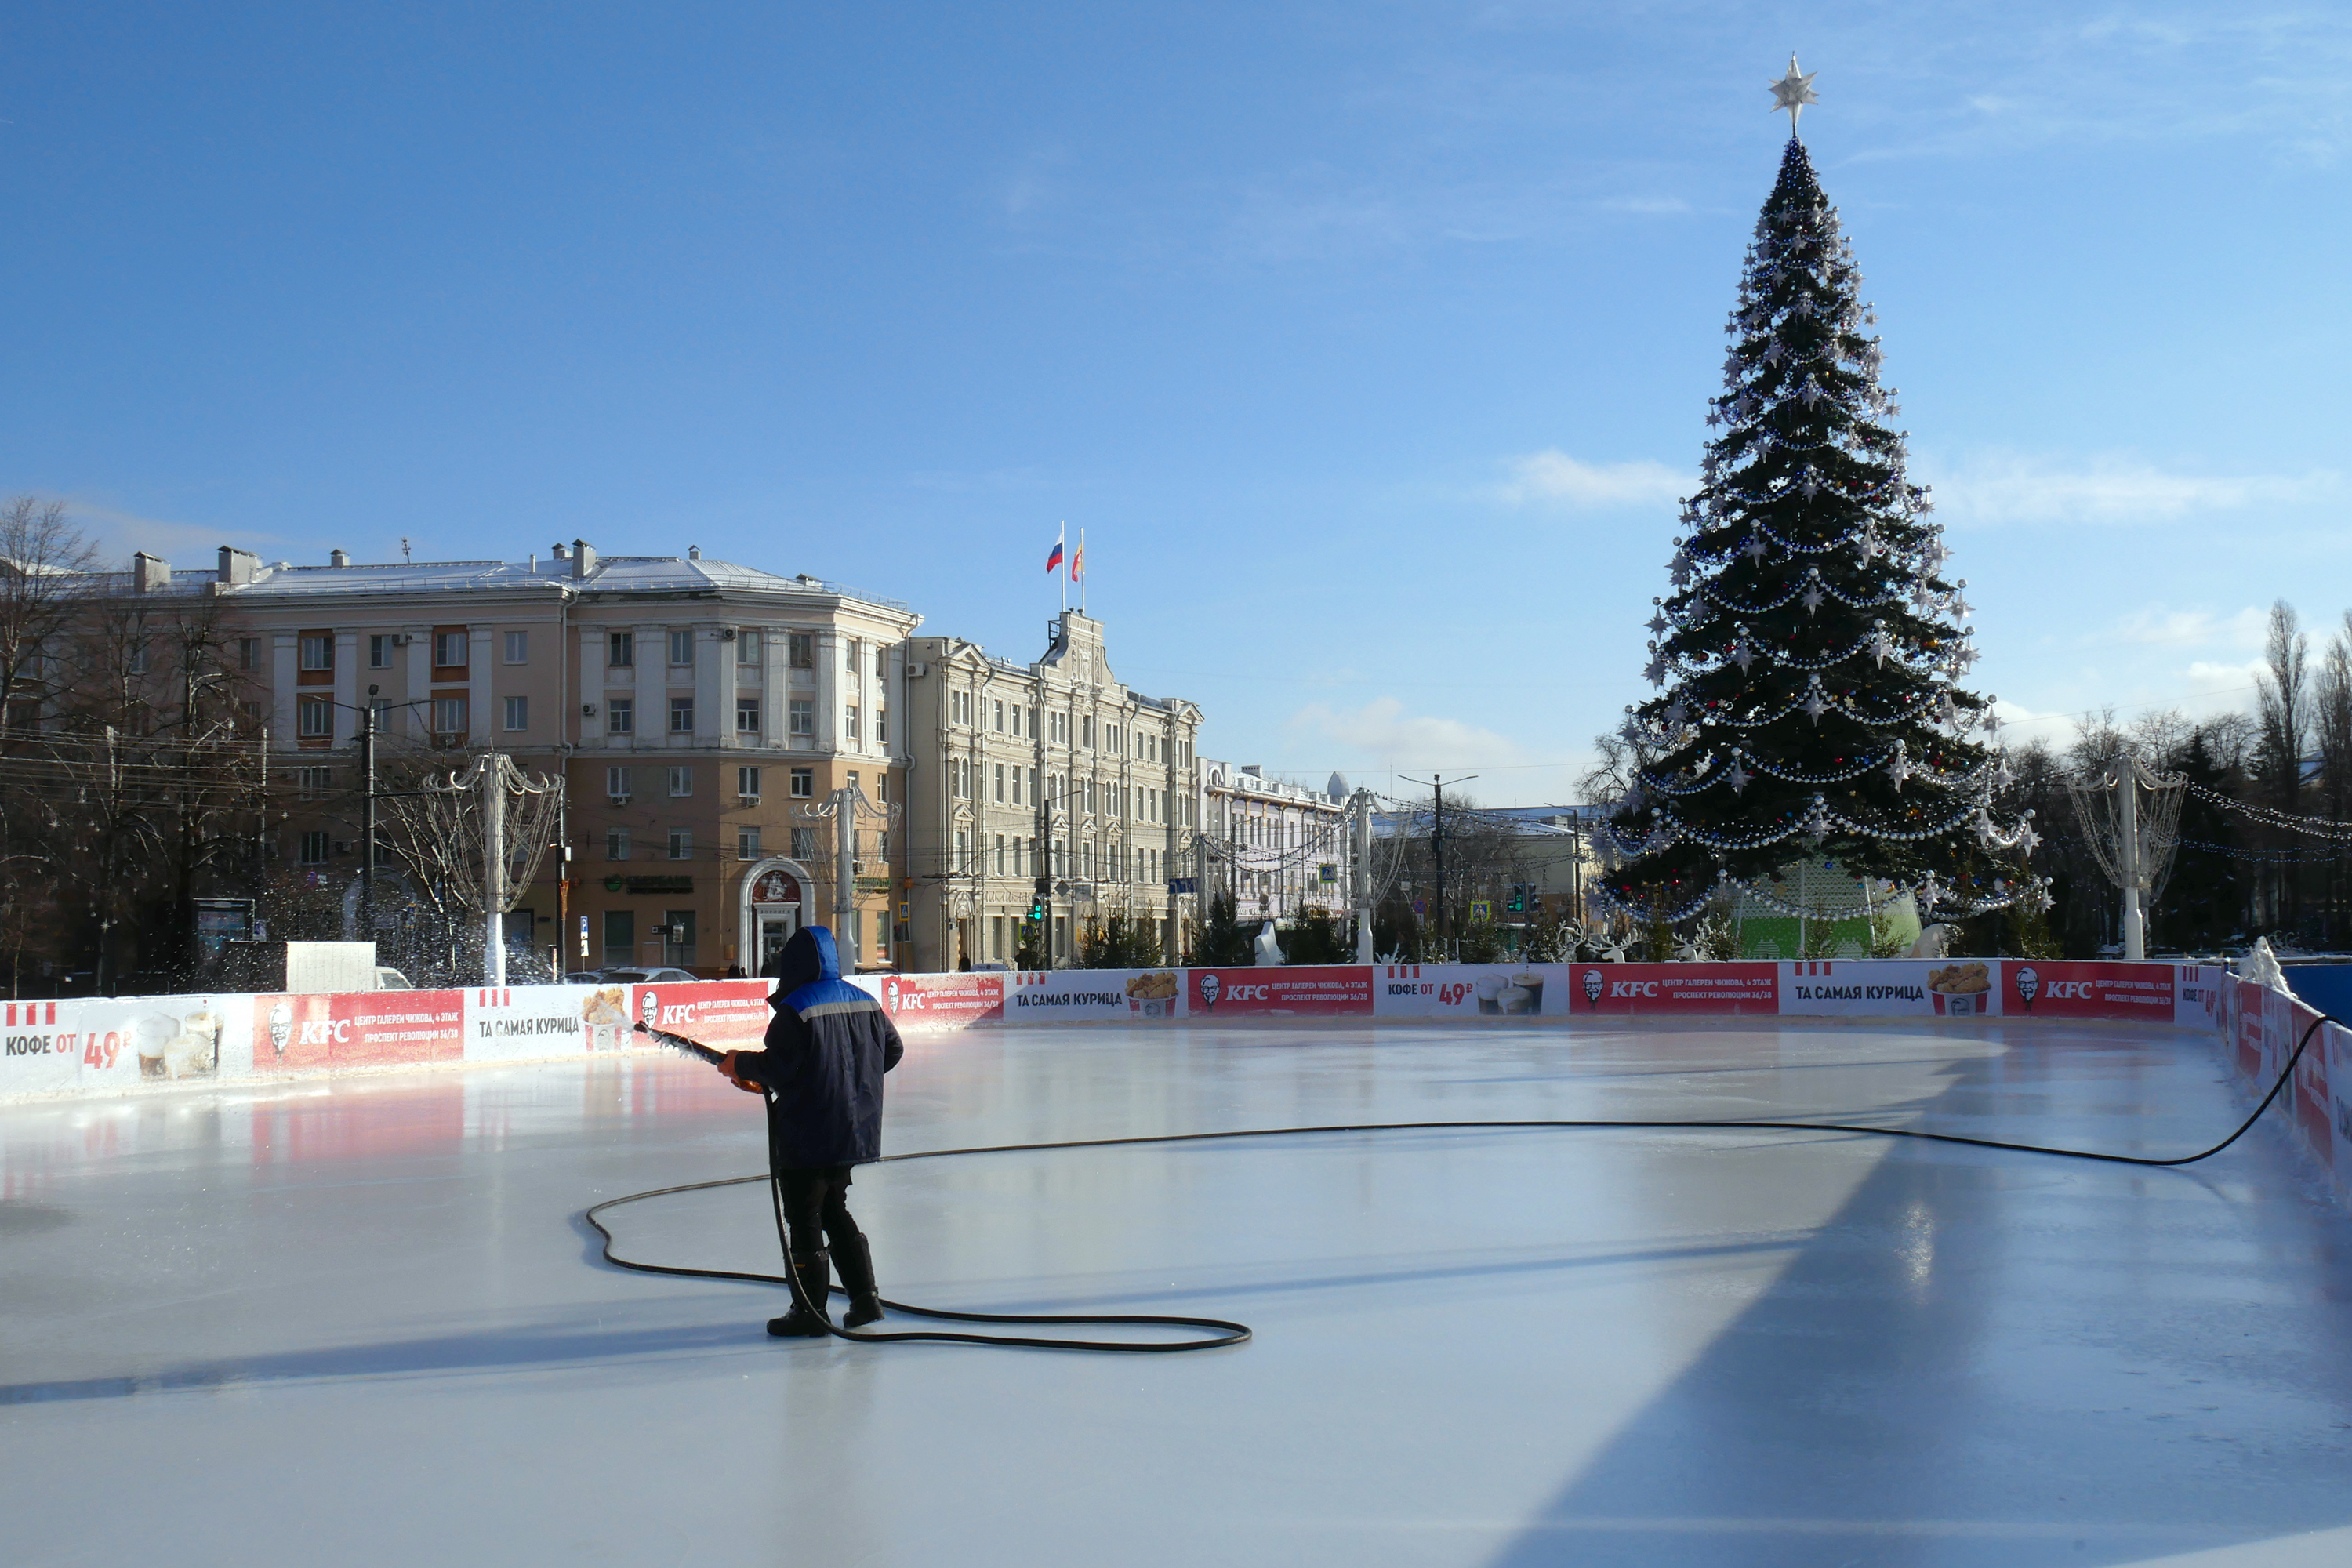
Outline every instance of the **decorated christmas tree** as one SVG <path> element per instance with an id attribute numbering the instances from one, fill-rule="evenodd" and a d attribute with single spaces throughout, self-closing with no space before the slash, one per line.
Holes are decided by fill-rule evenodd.
<path id="1" fill-rule="evenodd" d="M 1643 923 L 1685 921 L 1721 897 L 1815 920 L 1863 917 L 1916 893 L 1922 919 L 1976 912 L 2043 896 L 2022 867 L 2036 840 L 2029 822 L 2000 816 L 1996 798 L 2009 782 L 1989 700 L 1958 684 L 1976 660 L 1965 601 L 1925 489 L 1908 479 L 1894 390 L 1880 387 L 1881 348 L 1847 242 L 1794 130 L 1754 236 L 1730 322 L 1725 392 L 1712 403 L 1699 490 L 1685 501 L 1670 569 L 1673 595 L 1655 603 L 1646 677 L 1661 691 L 1629 711 L 1622 733 L 1637 763 L 1612 826 L 1621 861 L 1601 881 L 1605 896 Z M 1789 901 L 1790 889 L 1836 886 L 1840 909 Z"/>

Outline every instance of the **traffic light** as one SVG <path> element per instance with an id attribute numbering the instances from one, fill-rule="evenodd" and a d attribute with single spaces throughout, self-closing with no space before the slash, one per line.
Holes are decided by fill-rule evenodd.
<path id="1" fill-rule="evenodd" d="M 1528 906 L 1528 885 L 1515 883 L 1510 886 L 1507 907 L 1507 911 L 1515 913 L 1525 912 Z"/>
<path id="2" fill-rule="evenodd" d="M 1042 924 L 1047 916 L 1043 900 L 1034 900 L 1030 907 L 1028 917 L 1029 921 L 1034 924 Z"/>

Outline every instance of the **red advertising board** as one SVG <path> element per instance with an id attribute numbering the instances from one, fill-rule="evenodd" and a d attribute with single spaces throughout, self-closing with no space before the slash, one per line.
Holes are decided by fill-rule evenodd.
<path id="1" fill-rule="evenodd" d="M 1336 965 L 1185 970 L 1187 1016 L 1195 1017 L 1278 1016 L 1370 1016 L 1373 1010 L 1373 970 L 1372 966 Z"/>
<path id="2" fill-rule="evenodd" d="M 1569 995 L 1576 1014 L 1776 1014 L 1779 1009 L 1779 963 L 1768 961 L 1752 962 L 1651 963 L 1578 963 L 1570 966 Z"/>
<path id="3" fill-rule="evenodd" d="M 926 975 L 885 974 L 879 977 L 879 995 L 885 1011 L 901 1029 L 959 1029 L 979 1023 L 1001 1021 L 1003 1016 L 1005 975 L 1001 973 L 959 973 Z"/>
<path id="4" fill-rule="evenodd" d="M 761 978 L 634 985 L 632 1001 L 635 1016 L 649 1026 L 687 1036 L 705 1044 L 731 1047 L 756 1046 L 763 1037 L 772 1013 L 767 1002 L 771 984 Z"/>
<path id="5" fill-rule="evenodd" d="M 2170 963 L 2078 961 L 2008 960 L 2002 962 L 2003 1008 L 2011 1016 L 2122 1019 L 2171 1025 L 2176 1012 L 2176 968 Z"/>
<path id="6" fill-rule="evenodd" d="M 254 999 L 252 1063 L 257 1071 L 457 1060 L 464 1056 L 461 991 L 365 992 L 326 994 L 262 994 Z"/>

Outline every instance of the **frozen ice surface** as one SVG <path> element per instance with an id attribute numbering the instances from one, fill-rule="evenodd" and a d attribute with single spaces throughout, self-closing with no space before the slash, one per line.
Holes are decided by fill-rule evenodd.
<path id="1" fill-rule="evenodd" d="M 1584 1131 L 1422 1132 L 979 1157 L 866 1169 L 852 1193 L 890 1296 L 989 1310 L 1172 1311 L 1241 1318 L 1258 1336 L 1243 1348 L 1163 1358 L 767 1340 L 777 1291 L 609 1269 L 576 1215 L 602 1197 L 761 1168 L 758 1104 L 682 1058 L 418 1073 L 0 1108 L 0 1534 L 11 1564 L 101 1563 L 1422 1564 L 2264 1563 L 2352 1562 L 2352 1231 L 2267 1129 L 2208 1164 L 2173 1173 L 1832 1134 Z M 2114 1026 L 1716 1024 L 1680 1027 L 1220 1026 L 1004 1031 L 917 1041 L 890 1085 L 891 1150 L 1310 1122 L 1506 1116 L 1846 1117 L 2134 1152 L 2198 1148 L 2242 1114 L 2208 1041 Z M 659 1199 L 614 1216 L 625 1250 L 655 1260 L 771 1268 L 776 1257 L 762 1187 Z"/>

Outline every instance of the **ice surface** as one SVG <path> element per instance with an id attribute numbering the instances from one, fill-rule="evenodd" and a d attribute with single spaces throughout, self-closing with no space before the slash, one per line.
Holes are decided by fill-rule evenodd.
<path id="1" fill-rule="evenodd" d="M 2210 1567 L 2352 1560 L 2352 1235 L 2282 1141 L 2261 1131 L 2208 1165 L 2168 1173 L 1836 1135 L 1672 1132 L 1429 1132 L 981 1157 L 863 1170 L 851 1194 L 889 1296 L 988 1310 L 1172 1311 L 1241 1318 L 1259 1337 L 1239 1350 L 1145 1358 L 765 1339 L 780 1292 L 608 1269 L 576 1215 L 599 1198 L 760 1168 L 758 1102 L 667 1054 L 619 1061 L 412 1074 L 0 1107 L 0 1526 L 10 1563 L 756 1563 L 765 1564 L 2127 1563 L 2182 1555 Z M 1843 1117 L 2165 1153 L 2201 1145 L 2241 1114 L 2207 1040 L 2118 1026 L 1830 1026 L 1771 1021 L 1592 1032 L 1535 1026 L 1159 1026 L 988 1032 L 917 1041 L 890 1085 L 891 1150 L 1321 1121 L 1498 1116 Z M 763 1189 L 755 1185 L 643 1204 L 614 1216 L 625 1250 L 656 1261 L 774 1267 Z"/>

